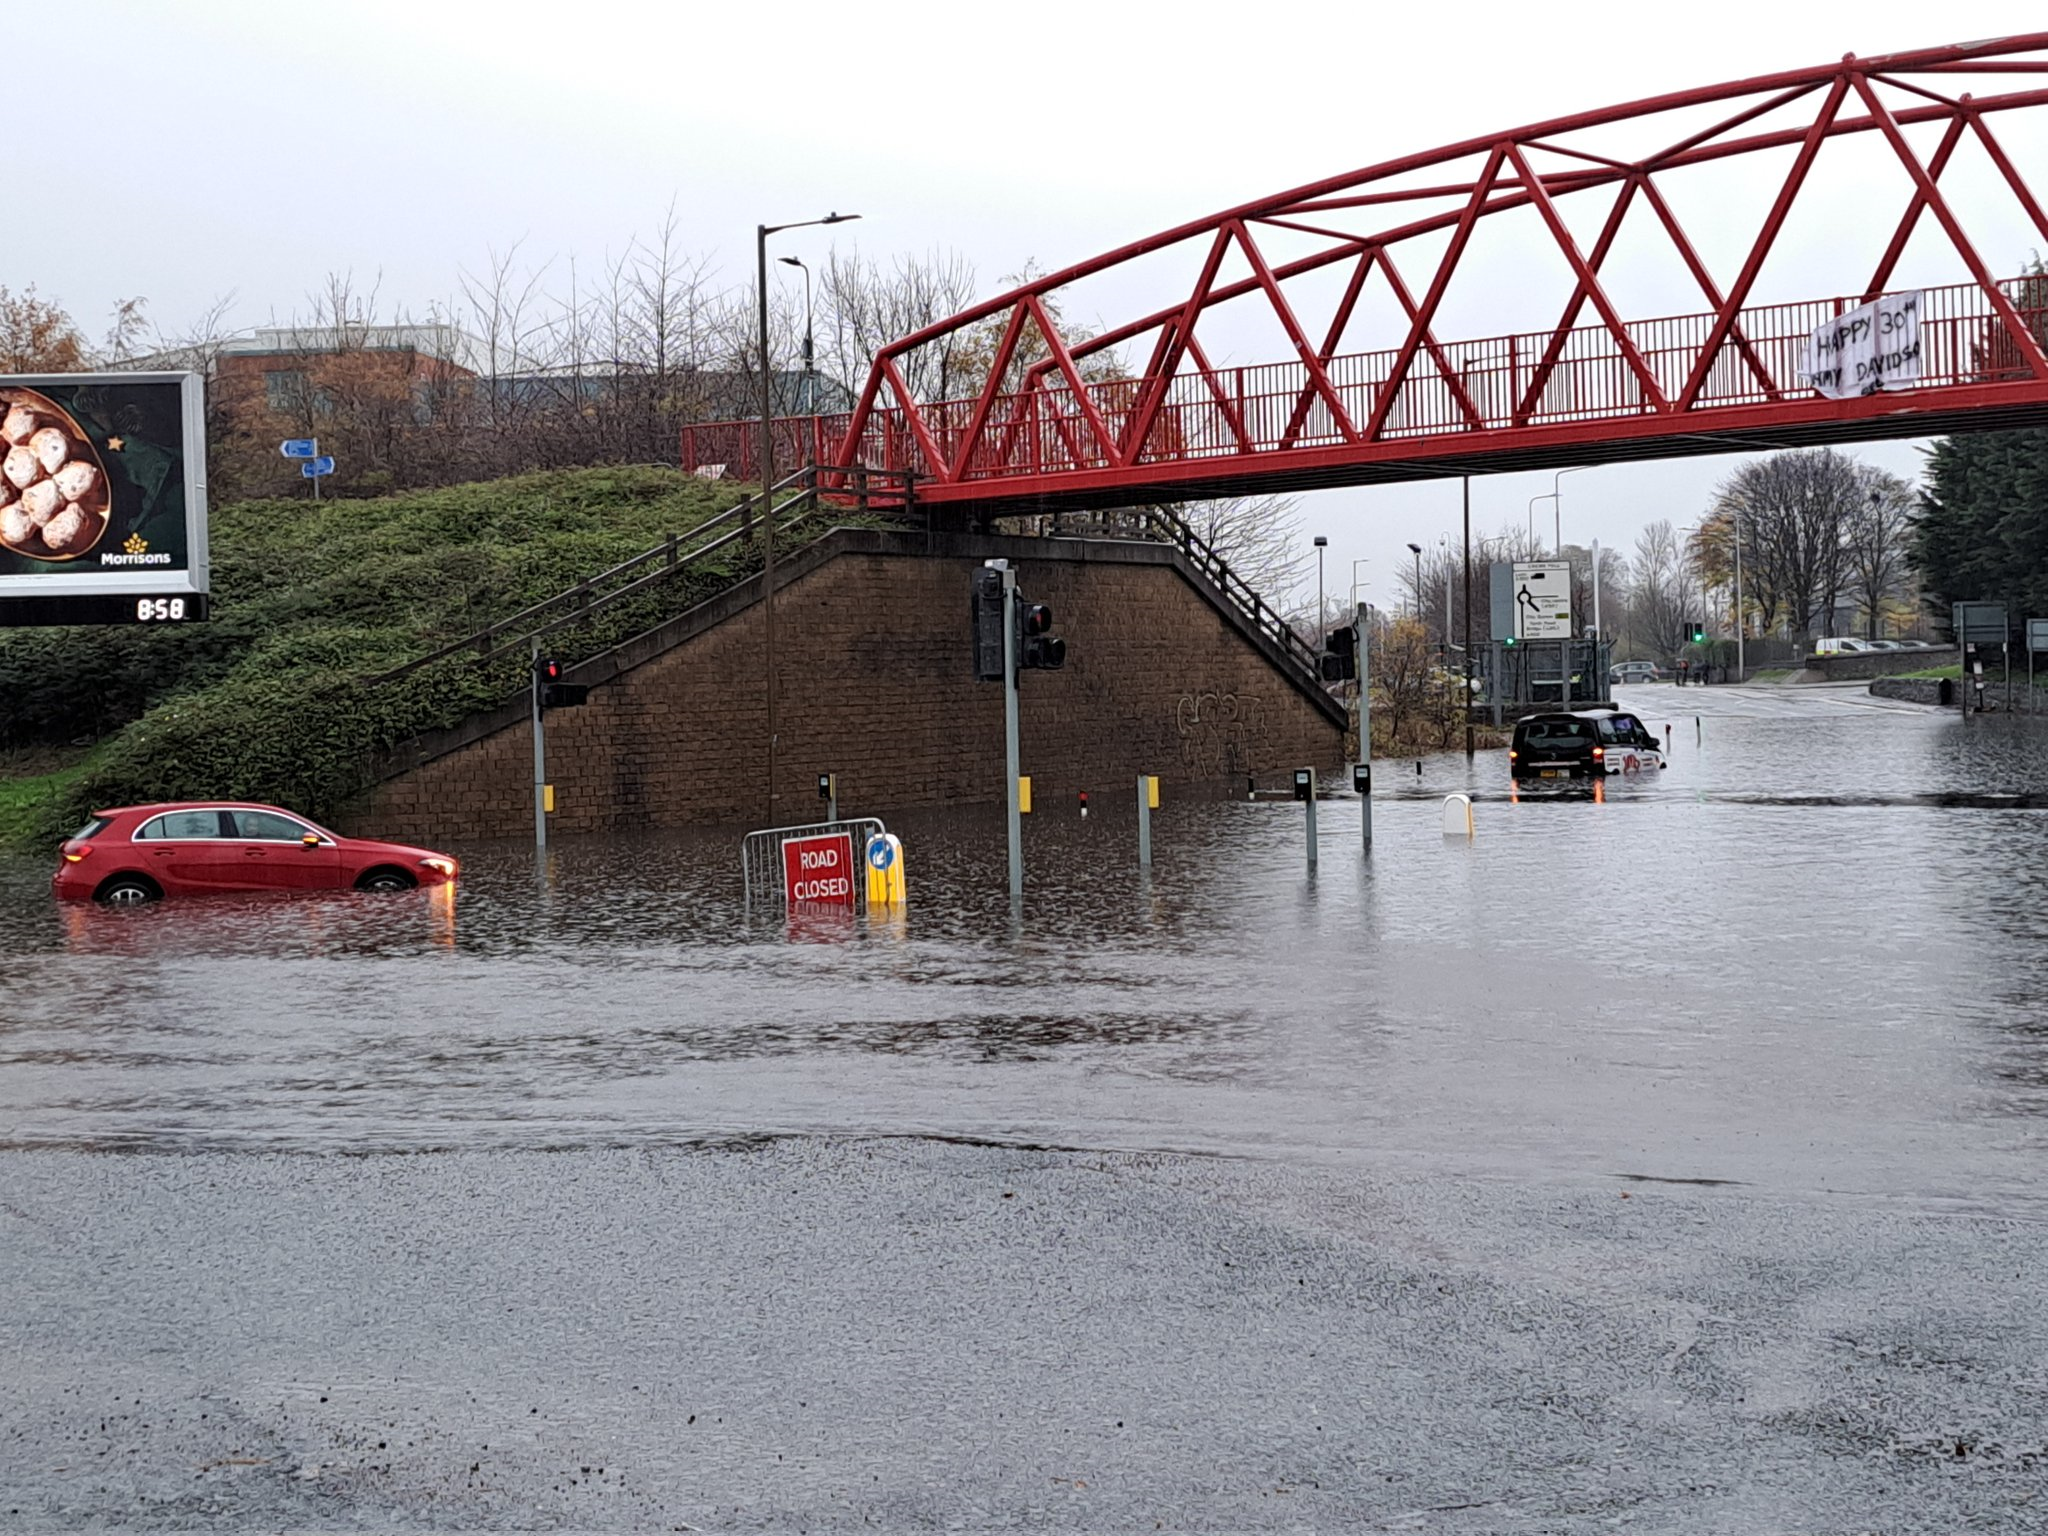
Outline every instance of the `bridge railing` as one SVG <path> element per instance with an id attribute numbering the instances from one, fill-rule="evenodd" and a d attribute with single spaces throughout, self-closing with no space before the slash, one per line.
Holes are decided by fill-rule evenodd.
<path id="1" fill-rule="evenodd" d="M 900 406 L 874 410 L 858 443 L 844 443 L 851 415 L 778 421 L 778 432 L 880 471 L 910 470 L 948 480 L 978 416 L 985 423 L 957 478 L 973 482 L 1110 467 L 1118 454 L 1137 465 L 1340 445 L 1350 440 L 1329 401 L 1313 387 L 1307 366 L 1296 361 L 1179 372 L 1172 381 L 1141 449 L 1131 455 L 1127 444 L 1143 381 L 1117 378 L 1088 385 L 1085 399 L 1056 377 L 996 399 L 984 417 L 973 399 L 921 403 L 915 427 Z M 1378 426 L 1379 441 L 1674 413 L 1714 333 L 1715 316 L 1704 312 L 1628 322 L 1623 329 L 1662 401 L 1656 400 L 1604 324 L 1442 342 L 1446 371 L 1425 351 L 1417 355 Z M 1744 308 L 1717 350 L 1690 410 L 1816 397 L 1801 372 L 1811 331 L 1861 300 L 1836 297 Z M 1972 282 L 1922 289 L 1922 387 L 1989 382 L 2028 374 L 1984 290 Z M 1353 431 L 1363 436 L 1400 361 L 1395 348 L 1335 356 L 1323 367 Z M 750 459 L 751 422 L 686 428 L 683 466 Z M 2023 275 L 1997 285 L 2031 330 L 2048 335 L 2048 279 Z M 929 437 L 941 463 L 933 463 L 916 428 Z"/>

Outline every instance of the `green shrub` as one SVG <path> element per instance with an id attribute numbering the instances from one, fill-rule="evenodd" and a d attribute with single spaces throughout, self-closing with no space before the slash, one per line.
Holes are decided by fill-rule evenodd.
<path id="1" fill-rule="evenodd" d="M 375 762 L 401 741 L 503 702 L 524 684 L 524 663 L 516 657 L 487 669 L 458 658 L 379 687 L 367 679 L 554 594 L 724 510 L 745 492 L 652 466 L 553 472 L 369 500 L 248 502 L 215 510 L 212 526 L 214 619 L 203 626 L 19 631 L 0 653 L 0 749 L 97 742 L 86 767 L 15 791 L 14 835 L 57 836 L 96 805 L 224 796 L 274 801 L 323 817 L 365 786 Z M 754 550 L 738 547 L 560 634 L 550 647 L 570 662 L 595 654 L 690 607 L 754 569 Z"/>

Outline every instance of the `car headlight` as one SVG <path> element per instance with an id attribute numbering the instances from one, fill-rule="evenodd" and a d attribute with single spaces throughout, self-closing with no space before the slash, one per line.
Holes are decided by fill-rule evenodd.
<path id="1" fill-rule="evenodd" d="M 445 877 L 451 879 L 455 876 L 457 866 L 453 860 L 439 857 L 429 857 L 419 860 L 421 866 L 435 871 Z"/>

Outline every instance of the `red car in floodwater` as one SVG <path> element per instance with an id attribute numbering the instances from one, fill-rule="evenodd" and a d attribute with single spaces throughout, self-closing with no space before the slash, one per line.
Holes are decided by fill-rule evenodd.
<path id="1" fill-rule="evenodd" d="M 62 844 L 60 864 L 51 881 L 56 897 L 131 906 L 167 897 L 229 892 L 339 890 L 395 891 L 454 882 L 458 870 L 454 858 L 428 849 L 339 836 L 293 813 L 273 806 L 233 802 L 193 802 L 130 807 L 96 812 L 86 826 Z"/>

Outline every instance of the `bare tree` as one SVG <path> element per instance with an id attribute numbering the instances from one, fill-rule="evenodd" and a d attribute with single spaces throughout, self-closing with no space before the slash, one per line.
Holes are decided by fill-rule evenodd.
<path id="1" fill-rule="evenodd" d="M 819 275 L 819 330 L 828 366 L 823 370 L 849 396 L 858 397 L 882 347 L 963 311 L 972 301 L 976 282 L 973 266 L 957 251 L 934 250 L 922 256 L 898 256 L 887 271 L 855 249 L 843 254 L 834 248 Z M 954 332 L 906 355 L 900 364 L 907 385 L 920 400 L 943 400 L 962 394 L 968 361 L 965 337 Z"/>
<path id="2" fill-rule="evenodd" d="M 1687 621 L 1699 616 L 1703 595 L 1698 576 L 1670 520 L 1662 518 L 1647 525 L 1638 535 L 1633 562 L 1633 591 L 1628 620 L 1630 635 L 1639 645 L 1668 662 L 1685 646 Z"/>
<path id="3" fill-rule="evenodd" d="M 1210 545 L 1242 580 L 1276 608 L 1300 586 L 1310 563 L 1311 549 L 1302 544 L 1299 531 L 1299 499 L 1282 495 L 1229 498 L 1176 504 L 1173 508 L 1198 536 Z"/>
<path id="4" fill-rule="evenodd" d="M 1901 478 L 1866 465 L 1861 476 L 1866 499 L 1845 522 L 1844 557 L 1848 575 L 1863 611 L 1867 638 L 1877 638 L 1884 599 L 1897 595 L 1908 568 L 1913 536 L 1913 515 L 1917 500 L 1915 490 Z"/>
<path id="5" fill-rule="evenodd" d="M 1808 634 L 1830 621 L 1847 577 L 1846 542 L 1850 522 L 1867 500 L 1863 474 L 1854 462 L 1828 448 L 1784 453 L 1745 464 L 1717 488 L 1711 514 L 1740 520 L 1745 579 L 1768 626 L 1779 613 L 1793 633 Z"/>

